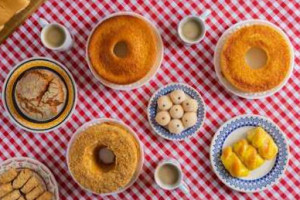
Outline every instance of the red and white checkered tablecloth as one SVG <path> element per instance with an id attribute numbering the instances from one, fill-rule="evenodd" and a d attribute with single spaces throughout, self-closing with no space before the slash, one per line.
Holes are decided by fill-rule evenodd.
<path id="1" fill-rule="evenodd" d="M 255 199 L 300 199 L 300 58 L 300 3 L 289 1 L 241 1 L 235 4 L 228 1 L 192 0 L 157 1 L 85 0 L 76 1 L 60 0 L 48 0 L 11 35 L 0 47 L 0 79 L 1 91 L 6 76 L 16 63 L 24 59 L 34 56 L 44 56 L 53 58 L 65 64 L 75 78 L 78 88 L 78 103 L 72 118 L 63 126 L 57 130 L 44 134 L 33 134 L 16 127 L 8 118 L 2 103 L 0 107 L 0 160 L 5 160 L 11 157 L 24 156 L 35 158 L 47 165 L 53 172 L 59 185 L 61 199 L 102 199 L 81 189 L 72 179 L 68 171 L 66 160 L 66 151 L 68 142 L 75 131 L 84 123 L 94 118 L 107 117 L 121 119 L 135 130 L 145 146 L 145 161 L 142 174 L 133 186 L 121 194 L 103 198 L 106 199 Z M 213 54 L 216 43 L 223 32 L 234 23 L 251 18 L 266 19 L 282 28 L 288 35 L 295 49 L 295 65 L 292 77 L 281 91 L 270 97 L 259 100 L 249 100 L 238 98 L 225 91 L 218 81 L 213 66 Z M 290 151 L 290 161 L 284 178 L 276 185 L 269 189 L 259 193 L 247 194 L 233 191 L 222 184 L 212 170 L 210 165 L 209 154 L 210 143 L 213 136 L 220 125 L 232 117 L 246 113 L 250 113 L 268 116 L 283 130 L 289 139 Z M 85 45 L 90 32 L 97 22 L 111 13 L 124 10 L 137 12 L 152 20 L 161 33 L 165 47 L 164 61 L 157 75 L 147 84 L 141 88 L 129 92 L 117 91 L 106 88 L 95 79 L 89 69 L 85 59 Z M 180 142 L 171 142 L 156 136 L 150 128 L 147 118 L 146 111 L 147 103 L 154 91 L 166 84 L 173 82 L 184 82 L 193 86 L 201 93 L 207 106 L 206 121 L 200 132 L 190 139 Z M 186 182 L 191 188 L 191 197 L 187 197 L 180 191 L 163 191 L 154 184 L 153 173 L 157 162 L 167 156 L 177 158 L 182 165 Z M 75 38 L 75 46 L 71 51 L 62 53 L 50 51 L 43 47 L 39 38 L 41 28 L 38 23 L 39 17 L 64 24 L 70 28 Z M 191 47 L 185 46 L 180 42 L 176 34 L 176 28 L 180 19 L 189 14 L 200 14 L 206 9 L 212 9 L 211 15 L 207 20 L 208 30 L 205 38 L 201 43 Z"/>

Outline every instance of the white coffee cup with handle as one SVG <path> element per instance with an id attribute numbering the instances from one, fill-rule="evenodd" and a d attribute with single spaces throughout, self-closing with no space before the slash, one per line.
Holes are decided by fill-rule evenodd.
<path id="1" fill-rule="evenodd" d="M 178 189 L 182 190 L 185 194 L 190 194 L 190 190 L 188 186 L 183 180 L 183 173 L 179 162 L 176 160 L 172 158 L 167 158 L 169 159 L 165 159 L 158 164 L 155 170 L 154 176 L 156 184 L 161 188 L 165 190 L 171 190 Z"/>
<path id="2" fill-rule="evenodd" d="M 68 50 L 72 47 L 73 43 L 73 39 L 71 34 L 67 28 L 61 24 L 57 23 L 50 23 L 46 20 L 40 17 L 39 22 L 39 23 L 42 28 L 41 35 L 40 35 L 42 43 L 46 48 L 56 51 L 64 51 Z"/>
<path id="3" fill-rule="evenodd" d="M 197 44 L 198 43 L 204 39 L 206 32 L 206 25 L 205 21 L 210 14 L 211 12 L 210 10 L 206 10 L 201 16 L 193 15 L 189 15 L 183 18 L 179 23 L 177 28 L 177 32 L 180 39 L 187 45 Z"/>

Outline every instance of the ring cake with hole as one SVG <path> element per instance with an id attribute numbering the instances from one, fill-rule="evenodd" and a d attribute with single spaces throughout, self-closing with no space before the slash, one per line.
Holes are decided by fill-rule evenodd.
<path id="1" fill-rule="evenodd" d="M 144 20 L 135 16 L 127 15 L 118 15 L 105 20 L 95 29 L 90 39 L 88 46 L 88 57 L 95 72 L 102 78 L 111 83 L 124 85 L 133 83 L 145 77 L 154 65 L 157 59 L 158 53 L 156 34 L 150 24 Z"/>
<path id="2" fill-rule="evenodd" d="M 227 80 L 235 87 L 240 90 L 246 92 L 263 92 L 272 89 L 282 83 L 288 74 L 291 66 L 291 51 L 288 42 L 280 32 L 270 26 L 257 24 L 249 26 L 243 27 L 231 34 L 225 43 L 222 49 L 220 62 L 222 73 Z M 247 54 L 253 57 L 261 57 L 260 61 L 266 57 L 264 62 L 258 63 L 262 66 L 258 66 L 248 61 L 244 58 Z M 252 54 L 257 54 L 256 56 Z"/>
<path id="3" fill-rule="evenodd" d="M 68 163 L 69 169 L 73 177 L 83 188 L 96 194 L 105 194 L 103 195 L 119 192 L 128 187 L 135 181 L 140 171 L 143 158 L 143 154 L 141 145 L 133 133 L 125 126 L 119 122 L 112 120 L 103 120 L 101 121 L 93 121 L 83 128 L 80 128 L 79 132 L 75 134 L 77 136 L 72 138 L 68 150 Z"/>
<path id="4" fill-rule="evenodd" d="M 225 89 L 233 94 L 243 98 L 250 99 L 258 99 L 267 97 L 272 95 L 279 91 L 287 82 L 291 76 L 293 71 L 294 61 L 294 52 L 293 47 L 288 37 L 284 31 L 274 24 L 265 20 L 251 19 L 249 20 L 241 21 L 229 27 L 222 35 L 219 39 L 217 43 L 216 47 L 214 51 L 214 66 L 216 73 L 218 79 L 222 85 Z M 243 28 L 250 27 L 254 25 L 258 25 L 267 26 L 277 31 L 284 38 L 288 45 L 289 49 L 291 53 L 288 71 L 284 79 L 276 86 L 271 89 L 263 91 L 257 92 L 251 92 L 242 90 L 236 87 L 232 84 L 227 79 L 224 75 L 221 68 L 221 55 L 223 48 L 225 44 L 232 35 Z M 266 62 L 268 58 L 266 52 L 260 47 L 256 46 L 252 46 L 243 52 L 246 53 L 243 55 L 242 62 L 250 67 L 254 70 L 261 70 Z M 260 59 L 258 63 L 257 54 Z M 243 71 L 240 73 L 244 73 Z"/>

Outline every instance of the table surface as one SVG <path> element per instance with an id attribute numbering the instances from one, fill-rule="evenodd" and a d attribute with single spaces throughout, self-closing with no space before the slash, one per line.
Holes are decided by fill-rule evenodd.
<path id="1" fill-rule="evenodd" d="M 300 122 L 300 70 L 299 66 L 300 48 L 300 4 L 286 1 L 251 1 L 243 1 L 239 4 L 226 1 L 219 2 L 207 0 L 189 1 L 135 1 L 83 0 L 79 1 L 55 0 L 48 0 L 11 35 L 0 47 L 0 71 L 1 91 L 6 76 L 16 63 L 24 59 L 34 56 L 44 56 L 53 58 L 65 64 L 75 78 L 78 88 L 78 103 L 72 118 L 63 126 L 57 130 L 44 134 L 33 134 L 20 129 L 9 120 L 2 103 L 0 109 L 0 160 L 5 160 L 11 157 L 24 156 L 35 158 L 47 165 L 52 171 L 59 184 L 61 199 L 102 199 L 81 189 L 72 179 L 68 171 L 66 160 L 66 151 L 68 142 L 75 131 L 84 123 L 94 118 L 105 117 L 116 118 L 122 120 L 133 128 L 137 133 L 145 147 L 145 161 L 142 174 L 134 185 L 123 193 L 105 198 L 110 199 L 176 199 L 180 197 L 184 199 L 210 199 L 215 198 L 264 199 L 268 197 L 275 199 L 300 199 Z M 266 19 L 282 28 L 288 35 L 295 49 L 295 64 L 293 74 L 284 88 L 273 96 L 259 100 L 249 100 L 238 98 L 225 91 L 218 81 L 213 66 L 213 54 L 215 46 L 222 33 L 229 27 L 239 21 L 253 18 Z M 259 114 L 271 118 L 286 133 L 290 147 L 290 161 L 285 175 L 278 184 L 267 190 L 258 193 L 248 194 L 232 191 L 220 182 L 210 167 L 209 154 L 210 142 L 217 129 L 226 121 L 235 116 L 247 113 Z M 100 84 L 92 75 L 85 60 L 85 45 L 90 32 L 97 22 L 111 13 L 124 10 L 137 12 L 150 19 L 158 28 L 162 36 L 165 47 L 164 58 L 161 68 L 156 76 L 146 85 L 138 89 L 128 92 L 111 90 Z M 164 140 L 153 133 L 147 120 L 146 108 L 151 95 L 160 87 L 172 82 L 184 82 L 191 85 L 198 90 L 203 97 L 206 104 L 207 112 L 205 124 L 195 136 L 182 142 L 173 142 Z M 171 192 L 161 190 L 154 184 L 153 173 L 157 162 L 167 156 L 176 158 L 182 164 L 186 182 L 191 188 L 191 197 L 187 197 L 180 191 L 176 190 Z M 41 28 L 38 23 L 39 17 L 64 24 L 70 28 L 75 38 L 74 48 L 70 51 L 61 53 L 48 50 L 42 46 L 39 37 Z M 191 14 L 199 15 L 206 9 L 212 9 L 211 15 L 207 20 L 207 33 L 205 39 L 200 43 L 190 47 L 182 45 L 176 34 L 176 28 L 179 21 L 185 16 Z"/>

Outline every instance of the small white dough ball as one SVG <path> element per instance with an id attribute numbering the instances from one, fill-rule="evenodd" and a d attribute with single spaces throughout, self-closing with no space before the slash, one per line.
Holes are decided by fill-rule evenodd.
<path id="1" fill-rule="evenodd" d="M 160 97 L 159 97 L 157 101 L 158 107 L 160 110 L 169 110 L 172 106 L 173 104 L 169 96 L 162 96 Z"/>
<path id="2" fill-rule="evenodd" d="M 165 111 L 161 111 L 159 112 L 158 112 L 155 118 L 156 121 L 159 125 L 164 126 L 165 126 L 170 122 L 171 118 L 169 112 Z"/>
<path id="3" fill-rule="evenodd" d="M 198 102 L 194 99 L 189 99 L 185 100 L 182 104 L 183 108 L 185 112 L 197 112 L 198 106 Z"/>
<path id="4" fill-rule="evenodd" d="M 185 93 L 181 90 L 174 90 L 174 91 L 170 93 L 170 95 L 171 99 L 174 104 L 181 104 L 186 98 L 186 97 Z"/>
<path id="5" fill-rule="evenodd" d="M 168 125 L 169 132 L 175 134 L 180 134 L 184 129 L 184 127 L 181 121 L 182 120 L 176 119 L 172 119 Z"/>
<path id="6" fill-rule="evenodd" d="M 184 112 L 184 111 L 181 105 L 175 105 L 173 106 L 172 106 L 169 112 L 171 117 L 171 118 L 175 119 L 179 119 L 183 116 Z"/>
<path id="7" fill-rule="evenodd" d="M 189 128 L 193 126 L 197 123 L 197 114 L 194 112 L 188 112 L 184 114 L 182 118 L 182 122 L 184 126 L 184 128 Z"/>

